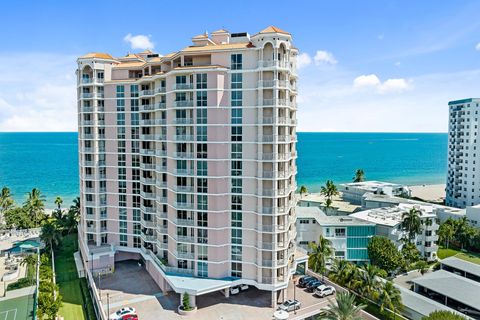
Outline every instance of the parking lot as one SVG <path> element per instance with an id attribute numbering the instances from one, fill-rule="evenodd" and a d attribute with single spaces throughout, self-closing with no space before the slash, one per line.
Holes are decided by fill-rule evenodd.
<path id="1" fill-rule="evenodd" d="M 179 295 L 173 292 L 163 293 L 144 268 L 138 265 L 136 261 L 124 261 L 115 264 L 115 273 L 96 279 L 96 283 L 99 288 L 105 310 L 109 309 L 110 314 L 124 306 L 134 307 L 137 311 L 139 319 L 158 319 L 173 320 L 185 319 L 176 312 L 180 301 Z M 196 319 L 207 319 L 212 320 L 216 319 L 229 320 L 272 319 L 274 310 L 270 307 L 271 299 L 271 293 L 251 287 L 248 290 L 227 298 L 221 292 L 215 292 L 197 297 L 196 301 L 198 309 L 195 315 Z M 293 299 L 294 295 L 302 304 L 301 308 L 295 313 L 291 312 L 290 319 L 302 319 L 306 316 L 315 314 L 322 308 L 328 305 L 328 298 L 319 299 L 301 288 L 296 288 L 294 293 L 293 281 L 287 291 L 287 299 Z M 109 297 L 107 304 L 107 292 Z"/>

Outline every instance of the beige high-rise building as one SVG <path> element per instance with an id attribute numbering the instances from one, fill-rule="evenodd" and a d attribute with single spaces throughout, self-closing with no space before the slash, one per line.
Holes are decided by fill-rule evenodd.
<path id="1" fill-rule="evenodd" d="M 295 238 L 296 140 L 297 52 L 289 33 L 274 27 L 269 27 L 252 36 L 246 33 L 231 33 L 221 30 L 192 37 L 193 44 L 179 51 L 163 56 L 147 51 L 116 58 L 104 53 L 91 53 L 78 58 L 78 89 L 79 153 L 81 199 L 80 246 L 82 255 L 94 272 L 112 268 L 117 260 L 144 259 L 147 270 L 163 291 L 189 292 L 195 296 L 241 284 L 247 284 L 279 294 L 287 285 L 300 260 L 296 256 Z M 194 277 L 195 281 L 183 281 L 185 277 Z"/>

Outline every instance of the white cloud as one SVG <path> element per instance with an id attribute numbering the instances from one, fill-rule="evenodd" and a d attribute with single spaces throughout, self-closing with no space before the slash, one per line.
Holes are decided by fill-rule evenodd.
<path id="1" fill-rule="evenodd" d="M 397 92 L 401 92 L 411 88 L 412 87 L 411 82 L 406 80 L 402 78 L 392 79 L 387 79 L 382 83 L 378 77 L 374 73 L 369 75 L 362 75 L 355 78 L 353 82 L 353 87 L 357 89 L 368 88 L 374 88 L 377 92 L 382 93 Z"/>
<path id="2" fill-rule="evenodd" d="M 315 64 L 317 65 L 326 64 L 333 65 L 337 64 L 337 61 L 333 54 L 331 52 L 320 50 L 318 50 L 315 55 L 314 58 Z"/>
<path id="3" fill-rule="evenodd" d="M 475 47 L 476 50 L 479 51 L 480 51 L 480 41 Z"/>
<path id="4" fill-rule="evenodd" d="M 0 55 L 0 95 L 0 131 L 77 131 L 76 86 L 75 80 L 76 56 L 45 54 L 38 53 L 36 54 L 18 54 Z M 37 61 L 42 61 L 41 65 Z"/>
<path id="5" fill-rule="evenodd" d="M 297 68 L 300 69 L 305 67 L 311 64 L 312 63 L 312 59 L 308 53 L 302 53 L 297 56 Z"/>
<path id="6" fill-rule="evenodd" d="M 393 64 L 397 67 L 400 67 L 401 66 L 401 62 L 399 61 L 398 61 Z"/>
<path id="7" fill-rule="evenodd" d="M 313 68 L 299 78 L 302 84 L 299 88 L 298 101 L 298 132 L 304 131 L 376 132 L 446 132 L 448 128 L 448 101 L 476 96 L 478 92 L 478 80 L 480 76 L 480 69 L 434 74 L 426 74 L 408 78 L 407 84 L 411 90 L 405 90 L 400 94 L 379 93 L 378 87 L 365 87 L 361 90 L 352 86 L 352 80 L 355 76 L 354 72 L 340 68 L 332 68 L 326 71 Z M 379 79 L 385 90 L 392 89 L 397 85 L 404 86 L 398 81 L 383 82 Z M 372 81 L 374 77 L 366 78 Z"/>
<path id="8" fill-rule="evenodd" d="M 371 75 L 362 75 L 354 79 L 354 80 L 353 84 L 355 88 L 372 87 L 378 87 L 381 83 L 378 77 L 374 74 L 369 74 Z"/>
<path id="9" fill-rule="evenodd" d="M 141 50 L 152 49 L 154 48 L 154 44 L 151 40 L 149 35 L 136 35 L 134 36 L 130 33 L 125 36 L 123 40 L 128 43 L 129 43 L 132 49 L 139 49 Z"/>

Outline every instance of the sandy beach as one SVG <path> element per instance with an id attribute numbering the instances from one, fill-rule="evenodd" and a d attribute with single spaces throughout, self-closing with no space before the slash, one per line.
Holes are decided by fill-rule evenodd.
<path id="1" fill-rule="evenodd" d="M 437 184 L 435 185 L 423 185 L 409 186 L 412 192 L 412 197 L 417 197 L 422 199 L 428 201 L 442 202 L 445 197 L 445 189 L 446 185 L 444 184 Z"/>

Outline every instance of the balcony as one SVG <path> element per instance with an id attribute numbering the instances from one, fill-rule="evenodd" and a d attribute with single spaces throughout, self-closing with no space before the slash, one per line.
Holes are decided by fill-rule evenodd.
<path id="1" fill-rule="evenodd" d="M 156 239 L 157 240 L 155 235 L 146 235 L 142 233 L 140 235 L 141 239 L 145 242 L 152 243 L 156 243 Z"/>
<path id="2" fill-rule="evenodd" d="M 183 259 L 194 259 L 195 255 L 193 252 L 182 252 L 174 251 L 174 255 L 178 258 Z"/>
<path id="3" fill-rule="evenodd" d="M 140 166 L 141 169 L 146 170 L 154 170 L 156 165 L 151 163 L 141 163 Z"/>
<path id="4" fill-rule="evenodd" d="M 164 226 L 158 225 L 156 228 L 157 232 L 161 234 L 168 234 L 168 228 Z"/>
<path id="5" fill-rule="evenodd" d="M 174 157 L 184 159 L 194 159 L 195 157 L 195 153 L 191 152 L 174 152 Z"/>
<path id="6" fill-rule="evenodd" d="M 168 243 L 164 242 L 161 242 L 161 241 L 157 239 L 156 243 L 157 247 L 158 248 L 162 250 L 168 250 Z"/>
<path id="7" fill-rule="evenodd" d="M 159 188 L 166 188 L 167 186 L 167 182 L 165 181 L 157 180 L 156 182 L 156 186 Z"/>
<path id="8" fill-rule="evenodd" d="M 177 225 L 182 226 L 193 226 L 195 225 L 195 221 L 192 219 L 181 219 L 177 218 L 175 221 Z"/>
<path id="9" fill-rule="evenodd" d="M 177 83 L 173 85 L 172 89 L 175 90 L 192 90 L 193 88 L 193 83 Z"/>
<path id="10" fill-rule="evenodd" d="M 193 100 L 184 100 L 180 101 L 174 101 L 173 105 L 175 106 L 173 107 L 192 107 L 193 105 Z"/>
<path id="11" fill-rule="evenodd" d="M 140 149 L 140 154 L 143 155 L 153 155 L 151 156 L 155 155 L 155 150 L 151 149 Z"/>
<path id="12" fill-rule="evenodd" d="M 194 136 L 192 135 L 175 135 L 174 137 L 175 141 L 192 141 L 194 140 Z"/>
<path id="13" fill-rule="evenodd" d="M 193 119 L 189 118 L 177 118 L 173 120 L 173 124 L 178 124 L 182 125 L 189 124 L 193 124 Z"/>
<path id="14" fill-rule="evenodd" d="M 175 174 L 178 175 L 184 175 L 191 176 L 195 175 L 195 174 L 194 170 L 190 169 L 175 169 Z"/>
<path id="15" fill-rule="evenodd" d="M 262 60 L 258 61 L 258 67 L 261 68 L 289 68 L 288 62 L 287 61 L 275 60 Z"/>
<path id="16" fill-rule="evenodd" d="M 174 189 L 177 192 L 186 193 L 190 193 L 194 192 L 194 187 L 192 186 L 175 186 Z"/>
<path id="17" fill-rule="evenodd" d="M 166 93 L 166 87 L 160 87 L 154 90 L 156 91 L 154 92 L 158 93 L 163 94 L 161 93 Z"/>
<path id="18" fill-rule="evenodd" d="M 139 107 L 139 111 L 153 111 L 155 109 L 155 105 L 149 104 L 145 104 L 147 105 L 140 105 Z"/>
<path id="19" fill-rule="evenodd" d="M 155 155 L 161 157 L 165 157 L 167 154 L 166 150 L 155 150 Z"/>
<path id="20" fill-rule="evenodd" d="M 155 178 L 151 177 L 140 177 L 140 182 L 144 184 L 153 185 L 155 184 Z"/>
<path id="21" fill-rule="evenodd" d="M 156 226 L 154 221 L 150 221 L 141 219 L 141 225 L 146 228 L 155 228 L 155 226 Z"/>
<path id="22" fill-rule="evenodd" d="M 181 242 L 191 243 L 195 243 L 195 238 L 192 236 L 176 235 L 175 238 L 176 241 Z"/>
<path id="23" fill-rule="evenodd" d="M 194 205 L 193 203 L 183 202 L 174 202 L 174 207 L 177 209 L 194 209 Z"/>
<path id="24" fill-rule="evenodd" d="M 156 201 L 162 203 L 166 203 L 168 202 L 167 197 L 161 196 L 157 196 L 156 199 Z"/>
<path id="25" fill-rule="evenodd" d="M 153 192 L 146 192 L 142 190 L 140 193 L 141 197 L 148 200 L 155 200 L 156 198 L 156 194 Z"/>
<path id="26" fill-rule="evenodd" d="M 155 103 L 155 109 L 158 110 L 165 110 L 166 108 L 166 102 L 157 102 L 159 103 Z"/>
<path id="27" fill-rule="evenodd" d="M 143 90 L 139 92 L 139 96 L 142 97 L 149 96 L 153 96 L 154 94 L 154 90 Z"/>
<path id="28" fill-rule="evenodd" d="M 152 207 L 141 205 L 140 209 L 145 213 L 150 213 L 152 214 L 156 212 L 156 208 L 154 207 Z"/>

